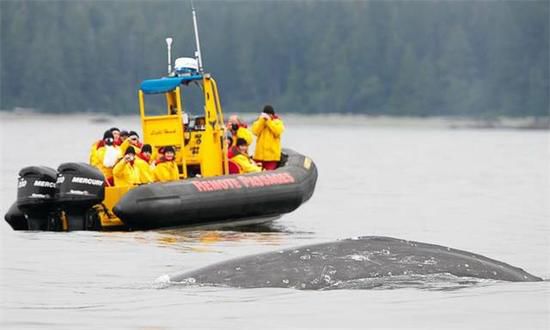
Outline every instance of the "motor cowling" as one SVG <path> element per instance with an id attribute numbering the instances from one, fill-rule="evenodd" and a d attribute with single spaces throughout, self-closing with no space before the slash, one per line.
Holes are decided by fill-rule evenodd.
<path id="1" fill-rule="evenodd" d="M 23 168 L 19 173 L 17 197 L 17 205 L 21 210 L 25 210 L 27 208 L 39 207 L 50 204 L 55 200 L 57 173 L 54 169 L 43 166 L 31 166 Z"/>
<path id="2" fill-rule="evenodd" d="M 92 166 L 85 163 L 65 163 L 58 166 L 57 189 L 57 201 L 67 217 L 69 230 L 83 230 L 87 229 L 86 220 L 91 207 L 103 201 L 105 194 L 105 183 L 104 176 L 100 170 Z"/>
<path id="3" fill-rule="evenodd" d="M 47 227 L 47 221 L 48 215 L 54 206 L 57 189 L 56 183 L 57 177 L 57 172 L 51 168 L 43 166 L 32 166 L 23 168 L 19 173 L 16 206 L 24 214 L 27 221 L 28 229 L 33 230 L 45 230 Z"/>

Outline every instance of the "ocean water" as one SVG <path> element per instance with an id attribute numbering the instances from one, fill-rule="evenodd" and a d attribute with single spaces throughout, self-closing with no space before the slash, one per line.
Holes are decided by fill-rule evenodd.
<path id="1" fill-rule="evenodd" d="M 550 131 L 448 129 L 443 127 L 375 126 L 366 121 L 353 124 L 345 121 L 309 123 L 307 118 L 287 117 L 284 145 L 310 156 L 319 168 L 317 189 L 311 200 L 297 210 L 266 226 L 238 229 L 200 231 L 164 230 L 133 232 L 14 232 L 4 221 L 0 222 L 0 329 L 40 328 L 57 329 L 95 328 L 168 329 L 222 328 L 227 329 L 318 328 L 523 329 L 550 329 L 550 143 Z M 442 245 L 478 253 L 522 268 L 547 280 L 535 283 L 513 283 L 493 281 L 475 281 L 462 283 L 429 280 L 409 286 L 388 284 L 371 289 L 351 289 L 320 291 L 269 288 L 251 289 L 204 287 L 160 283 L 155 280 L 166 274 L 175 274 L 241 256 L 345 238 L 368 235 L 388 236 Z M 0 210 L 3 216 L 16 197 L 16 177 L 20 168 L 31 165 L 57 166 L 64 161 L 86 161 L 90 144 L 111 126 L 139 130 L 139 120 L 134 117 L 114 117 L 9 115 L 0 113 Z"/>

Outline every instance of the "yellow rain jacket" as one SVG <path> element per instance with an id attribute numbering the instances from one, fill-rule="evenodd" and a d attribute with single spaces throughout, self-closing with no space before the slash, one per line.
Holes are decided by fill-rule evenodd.
<path id="1" fill-rule="evenodd" d="M 178 180 L 179 178 L 179 174 L 177 166 L 175 161 L 165 161 L 157 164 L 153 171 L 155 181 L 159 181 L 162 182 Z"/>
<path id="2" fill-rule="evenodd" d="M 132 146 L 133 147 L 136 154 L 136 155 L 140 153 L 141 151 L 140 147 L 132 144 L 130 143 L 130 139 L 126 139 L 121 143 L 119 147 L 122 153 L 125 153 L 126 149 L 130 146 Z"/>
<path id="3" fill-rule="evenodd" d="M 98 150 L 97 145 L 102 141 L 100 140 L 93 143 L 90 149 L 89 158 L 89 164 L 93 166 L 98 167 L 99 163 L 97 152 Z"/>
<path id="4" fill-rule="evenodd" d="M 284 130 L 284 126 L 283 122 L 280 118 L 276 117 L 272 119 L 268 119 L 260 118 L 253 123 L 252 127 L 252 131 L 257 138 L 254 156 L 254 159 L 260 161 L 279 161 L 281 153 L 281 136 Z"/>
<path id="5" fill-rule="evenodd" d="M 241 173 L 248 173 L 261 172 L 262 168 L 257 165 L 247 155 L 240 153 L 239 153 L 234 156 L 230 159 L 234 162 L 240 167 L 241 171 Z"/>
<path id="6" fill-rule="evenodd" d="M 134 166 L 137 167 L 139 174 L 139 183 L 143 184 L 150 183 L 154 182 L 154 176 L 153 171 L 149 163 L 142 159 L 138 157 L 135 158 Z"/>
<path id="7" fill-rule="evenodd" d="M 113 171 L 114 182 L 115 186 L 132 186 L 140 183 L 140 175 L 139 170 L 135 163 L 136 158 L 133 164 L 129 163 L 122 159 L 114 166 Z"/>

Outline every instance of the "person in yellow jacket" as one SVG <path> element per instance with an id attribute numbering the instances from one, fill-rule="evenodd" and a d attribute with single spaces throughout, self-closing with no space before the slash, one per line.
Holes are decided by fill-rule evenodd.
<path id="1" fill-rule="evenodd" d="M 99 149 L 105 145 L 105 140 L 107 132 L 110 132 L 114 140 L 114 144 L 117 145 L 117 137 L 120 133 L 118 128 L 114 127 L 104 133 L 104 135 L 103 139 L 98 140 L 94 142 L 91 146 L 89 156 L 89 164 L 93 166 L 99 167 L 100 161 L 99 163 L 97 152 Z"/>
<path id="2" fill-rule="evenodd" d="M 238 138 L 237 141 L 236 148 L 237 152 L 233 154 L 231 160 L 238 165 L 242 173 L 250 173 L 259 172 L 263 169 L 253 161 L 248 154 L 248 144 L 246 140 L 242 138 Z"/>
<path id="3" fill-rule="evenodd" d="M 126 149 L 124 157 L 114 166 L 113 171 L 114 182 L 115 186 L 131 186 L 136 185 L 140 183 L 140 179 L 139 170 L 135 163 L 135 159 L 136 157 L 134 148 L 131 146 Z"/>
<path id="4" fill-rule="evenodd" d="M 92 165 L 96 166 L 103 174 L 105 178 L 106 184 L 108 186 L 114 185 L 113 174 L 113 168 L 120 157 L 120 151 L 119 147 L 114 144 L 114 138 L 112 132 L 106 131 L 104 134 L 103 145 L 96 150 L 94 162 Z"/>
<path id="5" fill-rule="evenodd" d="M 156 165 L 153 171 L 155 181 L 164 182 L 178 180 L 179 178 L 179 173 L 175 159 L 175 151 L 172 146 L 168 146 L 164 148 L 163 153 L 159 161 L 157 161 Z"/>
<path id="6" fill-rule="evenodd" d="M 284 130 L 284 123 L 275 113 L 273 107 L 267 104 L 264 108 L 262 113 L 252 126 L 252 131 L 257 137 L 254 159 L 256 162 L 261 163 L 263 168 L 267 170 L 273 170 L 277 168 L 281 155 L 281 136 Z"/>
<path id="7" fill-rule="evenodd" d="M 144 144 L 142 147 L 141 152 L 137 154 L 135 161 L 135 166 L 139 169 L 140 180 L 139 180 L 141 184 L 151 183 L 154 182 L 154 177 L 153 170 L 151 166 L 152 160 L 152 147 L 148 144 Z"/>

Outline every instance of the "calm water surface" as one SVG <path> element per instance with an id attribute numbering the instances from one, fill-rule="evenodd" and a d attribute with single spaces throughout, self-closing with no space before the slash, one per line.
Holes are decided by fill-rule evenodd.
<path id="1" fill-rule="evenodd" d="M 296 211 L 265 227 L 242 230 L 193 231 L 173 230 L 104 233 L 84 232 L 58 233 L 14 232 L 3 220 L 0 224 L 0 328 L 130 328 L 141 329 L 200 328 L 260 329 L 271 328 L 439 328 L 550 329 L 550 282 L 530 283 L 481 282 L 469 285 L 444 284 L 369 290 L 303 291 L 291 289 L 243 289 L 160 285 L 154 280 L 164 274 L 173 274 L 239 256 L 350 237 L 370 235 L 389 236 L 443 245 L 478 253 L 522 268 L 545 279 L 550 279 L 550 135 L 548 131 L 469 130 L 427 129 L 396 127 L 370 127 L 368 123 L 360 125 L 308 124 L 306 120 L 288 119 L 283 144 L 312 157 L 319 168 L 319 181 L 313 198 Z M 2 216 L 15 199 L 17 171 L 28 165 L 47 165 L 55 168 L 64 161 L 86 161 L 89 147 L 110 126 L 138 130 L 138 118 L 112 118 L 107 122 L 98 122 L 86 117 L 15 117 L 1 114 L 0 211 Z"/>

